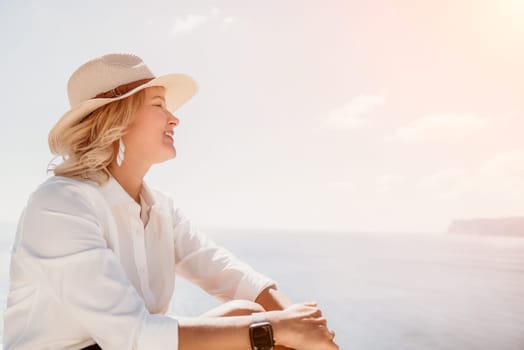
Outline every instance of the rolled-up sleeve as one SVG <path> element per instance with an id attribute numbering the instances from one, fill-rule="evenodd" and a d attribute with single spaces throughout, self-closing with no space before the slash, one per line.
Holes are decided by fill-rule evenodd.
<path id="1" fill-rule="evenodd" d="M 32 195 L 24 212 L 22 234 L 17 245 L 17 253 L 24 268 L 30 271 L 43 293 L 47 293 L 76 319 L 103 349 L 178 349 L 178 321 L 168 316 L 154 315 L 149 313 L 142 299 L 128 279 L 115 253 L 107 245 L 100 222 L 97 218 L 96 209 L 83 188 L 72 185 L 52 184 L 41 188 Z M 53 317 L 50 315 L 41 315 L 41 317 Z"/>
<path id="2" fill-rule="evenodd" d="M 256 271 L 249 265 L 239 260 L 236 256 L 226 249 L 219 246 L 198 230 L 179 208 L 172 208 L 174 220 L 176 272 L 218 299 L 224 301 L 235 299 L 244 299 L 254 301 L 263 289 L 272 286 L 278 286 L 275 281 L 263 274 Z"/>

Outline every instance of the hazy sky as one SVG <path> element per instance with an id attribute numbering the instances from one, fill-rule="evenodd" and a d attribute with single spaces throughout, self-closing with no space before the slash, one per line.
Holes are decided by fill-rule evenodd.
<path id="1" fill-rule="evenodd" d="M 44 171 L 52 157 L 47 148 L 47 132 L 68 107 L 65 85 L 71 73 L 86 60 L 111 52 L 131 52 L 140 55 L 157 75 L 179 71 L 193 76 L 201 86 L 198 94 L 176 113 L 181 122 L 175 133 L 176 158 L 152 169 L 147 178 L 151 186 L 165 191 L 200 227 L 235 228 L 276 228 L 389 231 L 444 231 L 452 218 L 492 217 L 524 214 L 524 0 L 479 0 L 231 1 L 12 1 L 0 1 L 0 68 L 2 105 L 0 139 L 2 166 L 0 221 L 16 221 L 30 192 L 49 175 Z"/>

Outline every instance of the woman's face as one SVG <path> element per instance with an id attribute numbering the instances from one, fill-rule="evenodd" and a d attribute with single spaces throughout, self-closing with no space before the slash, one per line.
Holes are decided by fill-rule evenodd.
<path id="1" fill-rule="evenodd" d="M 173 143 L 174 127 L 179 124 L 179 119 L 177 118 L 166 109 L 165 95 L 163 87 L 150 87 L 145 90 L 145 96 L 143 102 L 136 112 L 134 119 L 123 139 L 125 146 L 125 158 L 132 157 L 134 161 L 141 160 L 151 164 L 163 162 L 176 156 L 176 150 Z"/>

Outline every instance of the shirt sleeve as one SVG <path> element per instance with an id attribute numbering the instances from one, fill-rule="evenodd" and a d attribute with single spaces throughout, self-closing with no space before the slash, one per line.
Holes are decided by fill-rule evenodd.
<path id="1" fill-rule="evenodd" d="M 178 349 L 178 321 L 168 316 L 150 314 L 142 299 L 128 279 L 116 255 L 107 245 L 100 222 L 96 215 L 96 201 L 90 200 L 87 190 L 73 184 L 63 183 L 43 184 L 31 197 L 24 211 L 22 235 L 18 243 L 18 252 L 42 291 L 61 304 L 79 321 L 95 341 L 104 349 Z"/>
<path id="2" fill-rule="evenodd" d="M 198 230 L 179 208 L 173 208 L 174 225 L 176 272 L 218 299 L 224 301 L 235 299 L 255 300 L 262 290 L 270 286 L 277 286 L 276 282 L 263 274 L 256 271 L 249 265 L 239 260 L 236 256 L 226 249 L 219 246 Z"/>

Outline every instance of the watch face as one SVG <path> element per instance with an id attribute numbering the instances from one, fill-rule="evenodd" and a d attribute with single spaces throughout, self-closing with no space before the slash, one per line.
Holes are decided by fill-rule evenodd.
<path id="1" fill-rule="evenodd" d="M 250 336 L 252 348 L 254 350 L 269 350 L 273 349 L 274 342 L 273 337 L 272 326 L 267 322 L 263 322 L 265 323 L 260 323 L 251 325 L 250 330 Z"/>

